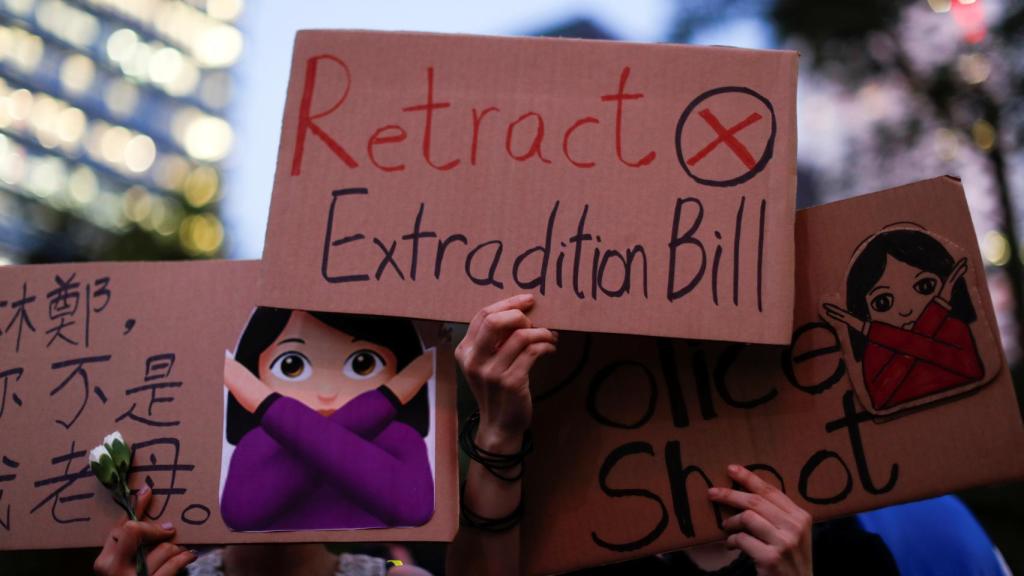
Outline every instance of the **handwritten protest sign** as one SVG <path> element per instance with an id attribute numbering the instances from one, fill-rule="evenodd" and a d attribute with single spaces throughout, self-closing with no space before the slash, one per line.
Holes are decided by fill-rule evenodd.
<path id="1" fill-rule="evenodd" d="M 795 98 L 797 59 L 796 53 L 586 41 L 305 30 L 296 39 L 264 255 L 260 303 L 274 306 L 466 321 L 482 306 L 514 292 L 537 293 L 536 320 L 556 328 L 782 344 L 791 332 L 793 292 L 792 228 L 795 197 Z"/>
<path id="2" fill-rule="evenodd" d="M 320 416 L 318 402 L 345 404 L 341 399 L 297 400 L 285 391 L 263 411 L 263 419 L 230 444 L 231 413 L 226 407 L 226 350 L 231 354 L 230 363 L 246 364 L 253 353 L 252 343 L 266 336 L 268 354 L 257 353 L 257 376 L 270 383 L 269 372 L 301 389 L 304 368 L 329 373 L 331 366 L 298 365 L 298 356 L 317 360 L 318 349 L 328 348 L 338 319 L 286 311 L 254 312 L 259 263 L 217 261 L 184 263 L 100 263 L 2 267 L 0 277 L 0 549 L 98 546 L 122 513 L 89 469 L 89 450 L 116 429 L 135 447 L 131 487 L 151 486 L 154 497 L 150 518 L 175 523 L 182 543 L 203 543 L 374 540 L 450 540 L 457 526 L 454 383 L 450 354 L 441 346 L 435 362 L 430 354 L 416 364 L 430 380 L 417 382 L 423 407 L 429 407 L 429 420 L 420 420 L 422 435 L 401 423 L 397 445 L 420 458 L 406 470 L 419 491 L 391 482 L 385 469 L 373 469 L 372 485 L 396 491 L 394 501 L 409 502 L 412 512 L 319 514 L 340 508 L 339 500 L 360 490 L 360 478 L 348 478 L 345 490 L 326 493 L 314 482 L 305 483 L 304 461 L 320 462 L 269 425 L 273 411 L 286 410 L 313 428 L 332 425 L 349 416 L 343 406 L 329 418 Z M 245 506 L 237 506 L 239 489 L 220 481 L 222 469 L 237 467 L 252 478 L 270 473 L 282 475 L 272 485 L 279 492 L 293 479 L 308 497 L 289 499 L 289 511 L 307 511 L 300 515 L 282 513 L 257 489 L 245 493 Z M 404 353 L 365 341 L 336 371 L 374 385 Z M 373 444 L 350 436 L 332 438 L 335 447 L 362 453 L 364 462 L 374 460 Z M 363 395 L 347 401 L 365 416 L 373 410 L 389 419 L 388 402 Z M 437 344 L 438 327 L 423 325 L 418 330 L 427 349 Z M 253 336 L 253 323 L 270 324 L 277 318 L 279 335 Z M 307 327 L 305 347 L 285 341 L 290 332 Z M 276 455 L 273 463 L 261 462 L 253 449 Z M 398 492 L 415 494 L 412 500 L 399 498 Z M 414 331 L 411 346 L 422 351 Z M 361 422 L 344 422 L 355 431 Z M 262 434 L 261 445 L 249 441 Z M 313 341 L 322 332 L 328 340 Z"/>
<path id="3" fill-rule="evenodd" d="M 971 220 L 959 181 L 944 177 L 803 211 L 796 217 L 797 291 L 792 346 L 778 347 L 603 335 L 562 334 L 559 354 L 534 376 L 536 449 L 526 467 L 523 555 L 529 574 L 545 574 L 619 561 L 721 539 L 718 523 L 728 511 L 713 507 L 706 495 L 709 484 L 728 485 L 727 464 L 747 465 L 784 491 L 818 520 L 971 487 L 1024 477 L 1024 435 L 1010 376 L 1004 360 Z"/>

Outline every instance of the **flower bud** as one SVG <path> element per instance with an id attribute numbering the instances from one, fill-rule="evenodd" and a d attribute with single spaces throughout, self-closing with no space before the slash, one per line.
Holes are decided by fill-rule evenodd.
<path id="1" fill-rule="evenodd" d="M 119 431 L 115 431 L 106 436 L 103 441 L 103 445 L 112 445 L 115 440 L 124 443 L 124 440 L 122 436 Z"/>
<path id="2" fill-rule="evenodd" d="M 105 437 L 104 444 L 107 448 L 116 470 L 121 479 L 125 479 L 131 464 L 131 452 L 123 438 L 119 432 L 115 431 Z"/>
<path id="3" fill-rule="evenodd" d="M 115 465 L 105 445 L 99 445 L 90 452 L 90 467 L 93 473 L 102 484 L 108 488 L 112 489 L 115 482 Z"/>
<path id="4" fill-rule="evenodd" d="M 104 455 L 108 455 L 105 445 L 99 445 L 92 449 L 90 453 L 90 464 L 99 463 L 102 456 Z"/>

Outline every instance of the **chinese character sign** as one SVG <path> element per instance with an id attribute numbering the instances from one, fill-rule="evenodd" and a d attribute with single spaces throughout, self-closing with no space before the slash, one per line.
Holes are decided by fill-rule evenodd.
<path id="1" fill-rule="evenodd" d="M 224 519 L 257 513 L 260 508 L 236 503 L 239 490 L 222 492 L 221 473 L 235 446 L 224 443 L 225 416 L 231 413 L 224 352 L 237 349 L 240 336 L 256 315 L 257 262 L 217 262 L 179 263 L 101 263 L 0 267 L 0 549 L 97 546 L 122 513 L 89 468 L 89 450 L 111 432 L 120 430 L 134 454 L 128 483 L 133 491 L 148 485 L 154 497 L 145 517 L 176 524 L 180 541 L 198 544 L 264 540 L 447 539 L 455 532 L 453 389 L 451 366 L 430 353 L 422 385 L 422 434 L 406 442 L 421 457 L 424 483 L 415 517 L 373 524 L 368 515 L 355 523 L 318 524 L 312 516 L 301 517 L 289 535 L 273 535 L 258 527 L 229 525 Z M 333 419 L 289 399 L 277 404 L 303 413 L 327 427 L 352 418 L 369 441 L 344 429 L 371 455 L 381 441 L 374 434 L 393 428 L 387 437 L 403 434 L 407 428 L 393 412 L 389 398 L 404 398 L 376 388 L 379 422 L 369 425 L 355 407 Z M 384 364 L 395 371 L 392 349 L 370 347 L 351 362 L 352 382 L 385 383 Z M 436 325 L 415 328 L 408 320 L 408 340 L 418 351 L 438 346 Z M 309 496 L 306 508 L 313 515 L 328 497 L 340 502 L 357 502 L 353 490 L 338 494 L 325 488 Z M 302 446 L 282 445 L 264 435 L 262 449 L 277 448 L 277 462 L 297 460 Z M 245 474 L 276 470 L 271 463 L 248 459 Z M 247 450 L 262 428 L 238 435 Z M 381 331 L 378 323 L 370 319 L 360 334 Z M 285 342 L 296 358 L 314 354 Z M 342 528 L 389 527 L 387 534 Z M 301 380 L 290 363 L 286 385 Z M 222 502 L 233 502 L 230 514 L 222 512 Z M 268 364 L 264 381 L 276 381 Z M 280 348 L 280 343 L 266 342 L 267 348 Z M 382 502 L 397 501 L 381 493 Z M 362 406 L 371 399 L 348 403 Z M 294 317 L 314 317 L 298 311 Z M 396 424 L 387 428 L 389 414 Z"/>

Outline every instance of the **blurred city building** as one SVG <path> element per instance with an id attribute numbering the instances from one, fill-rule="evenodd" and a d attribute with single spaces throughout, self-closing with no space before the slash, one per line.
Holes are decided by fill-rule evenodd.
<path id="1" fill-rule="evenodd" d="M 217 209 L 222 183 L 220 164 L 232 148 L 233 130 L 224 115 L 233 95 L 231 70 L 243 49 L 243 36 L 234 23 L 243 9 L 243 0 L 0 0 L 0 263 L 109 259 L 166 259 L 215 256 L 223 252 L 224 230 Z"/>

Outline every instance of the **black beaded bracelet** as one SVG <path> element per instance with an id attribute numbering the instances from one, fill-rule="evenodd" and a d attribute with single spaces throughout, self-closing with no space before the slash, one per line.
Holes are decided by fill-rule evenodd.
<path id="1" fill-rule="evenodd" d="M 522 498 L 514 510 L 509 514 L 503 517 L 497 518 L 490 518 L 482 516 L 470 509 L 466 503 L 465 494 L 465 483 L 462 483 L 460 491 L 460 500 L 461 522 L 465 526 L 487 532 L 498 533 L 507 531 L 520 523 L 523 513 L 524 508 Z"/>
<path id="2" fill-rule="evenodd" d="M 480 421 L 480 414 L 477 410 L 465 420 L 459 435 L 460 444 L 463 451 L 472 459 L 478 462 L 494 476 L 504 481 L 511 482 L 519 481 L 523 475 L 525 458 L 533 449 L 532 435 L 528 429 L 524 435 L 523 444 L 518 452 L 510 454 L 504 454 L 492 452 L 479 447 L 474 440 Z M 520 466 L 518 473 L 508 475 L 502 472 L 513 469 Z"/>

